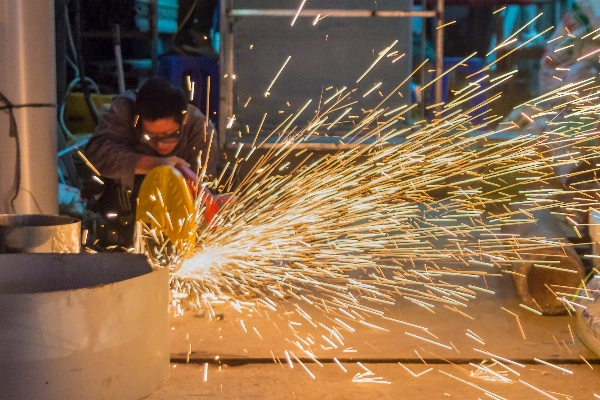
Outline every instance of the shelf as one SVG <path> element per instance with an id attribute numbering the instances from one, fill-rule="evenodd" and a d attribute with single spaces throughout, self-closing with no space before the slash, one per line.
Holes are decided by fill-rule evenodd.
<path id="1" fill-rule="evenodd" d="M 114 35 L 113 31 L 105 30 L 90 30 L 82 32 L 82 38 L 101 38 L 112 39 Z M 147 39 L 152 36 L 150 31 L 143 32 L 141 31 L 121 31 L 121 39 Z M 161 35 L 168 36 L 173 34 L 167 33 L 158 33 Z"/>

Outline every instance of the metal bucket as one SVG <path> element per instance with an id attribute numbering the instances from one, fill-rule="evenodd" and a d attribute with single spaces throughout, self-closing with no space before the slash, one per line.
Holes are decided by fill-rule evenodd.
<path id="1" fill-rule="evenodd" d="M 81 222 L 73 217 L 38 214 L 0 214 L 0 253 L 80 253 L 80 244 Z"/>

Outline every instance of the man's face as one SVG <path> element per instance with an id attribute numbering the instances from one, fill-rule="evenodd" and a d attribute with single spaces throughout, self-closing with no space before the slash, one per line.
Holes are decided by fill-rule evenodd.
<path id="1" fill-rule="evenodd" d="M 180 133 L 181 126 L 172 118 L 166 118 L 153 121 L 141 121 L 142 135 L 142 142 L 146 143 L 151 147 L 159 154 L 163 156 L 170 154 L 176 147 L 180 139 L 181 131 Z"/>

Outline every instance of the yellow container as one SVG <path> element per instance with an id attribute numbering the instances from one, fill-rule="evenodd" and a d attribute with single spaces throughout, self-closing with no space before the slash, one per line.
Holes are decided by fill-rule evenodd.
<path id="1" fill-rule="evenodd" d="M 93 119 L 86 104 L 84 96 L 82 92 L 78 92 L 74 93 L 71 93 L 67 98 L 65 106 L 65 123 L 67 127 L 72 134 L 90 133 L 94 131 L 95 124 Z M 99 112 L 102 113 L 108 109 L 115 95 L 113 94 L 91 94 L 91 98 Z"/>

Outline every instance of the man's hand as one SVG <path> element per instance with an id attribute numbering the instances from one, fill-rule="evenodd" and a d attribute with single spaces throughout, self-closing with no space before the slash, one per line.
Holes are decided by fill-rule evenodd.
<path id="1" fill-rule="evenodd" d="M 164 157 L 142 156 L 137 163 L 135 169 L 135 174 L 145 174 L 149 173 L 152 168 L 159 166 L 173 166 L 173 167 L 177 164 L 181 164 L 189 167 L 190 164 L 184 160 L 178 157 L 174 156 Z"/>
<path id="2" fill-rule="evenodd" d="M 181 164 L 187 166 L 185 167 L 190 167 L 190 164 L 184 160 L 176 156 L 170 156 L 168 157 L 156 157 L 157 161 L 157 165 L 155 166 L 161 166 L 166 165 L 175 167 L 174 166 L 177 164 Z"/>

